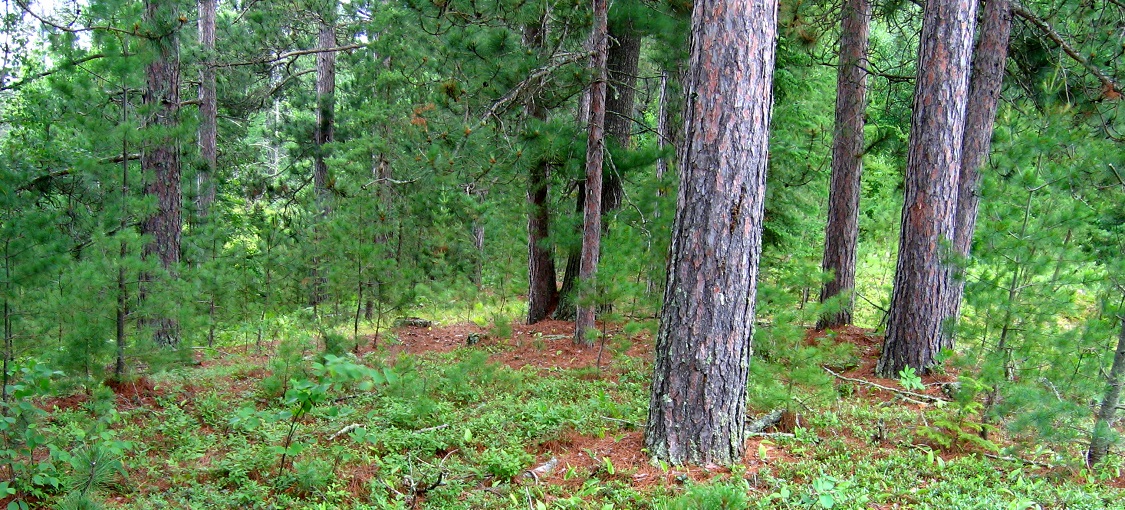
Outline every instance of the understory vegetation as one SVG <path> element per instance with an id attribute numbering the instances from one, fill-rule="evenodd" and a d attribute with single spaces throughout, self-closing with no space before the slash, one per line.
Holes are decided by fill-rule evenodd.
<path id="1" fill-rule="evenodd" d="M 898 296 L 931 298 L 924 365 L 874 375 L 889 322 L 924 315 L 893 306 L 906 197 L 926 171 L 909 165 L 924 2 L 889 0 L 866 4 L 863 57 L 841 63 L 843 1 L 763 2 L 779 19 L 758 41 L 755 61 L 758 109 L 753 200 L 701 190 L 719 170 L 695 167 L 697 205 L 714 198 L 717 209 L 698 214 L 711 234 L 691 229 L 672 241 L 693 139 L 720 136 L 688 129 L 700 73 L 691 67 L 692 1 L 334 0 L 252 1 L 4 0 L 0 12 L 0 508 L 391 508 L 410 509 L 969 508 L 1114 508 L 1125 502 L 1120 391 L 1125 385 L 1125 121 L 1122 1 L 1029 0 L 1008 5 L 1011 36 L 993 82 L 999 102 L 975 187 L 970 250 L 953 253 L 944 233 L 924 243 L 929 283 L 958 299 L 899 284 Z M 738 286 L 755 300 L 731 298 L 715 279 L 689 289 L 739 313 L 733 340 L 680 325 L 681 354 L 697 340 L 736 347 L 737 355 L 696 365 L 749 370 L 749 382 L 726 385 L 729 408 L 749 410 L 745 454 L 734 465 L 670 466 L 645 450 L 658 338 L 668 288 L 669 268 L 716 262 L 711 278 L 745 257 Z M 835 276 L 823 266 L 828 236 L 839 68 L 861 62 L 865 90 L 852 117 L 856 191 L 849 260 L 855 280 L 834 297 L 818 298 Z M 750 180 L 710 141 L 694 144 L 733 168 L 731 184 Z M 708 238 L 699 258 L 670 256 L 692 238 Z M 708 251 L 734 237 L 748 244 L 724 259 Z M 586 183 L 601 175 L 602 207 L 588 206 Z M 850 324 L 815 332 L 822 319 L 845 314 Z M 953 225 L 949 209 L 914 223 Z M 598 322 L 576 334 L 579 308 Z M 608 48 L 592 65 L 594 33 Z M 737 102 L 712 93 L 717 112 Z M 935 209 L 927 198 L 905 210 Z M 593 84 L 609 88 L 596 102 Z"/>
<path id="2" fill-rule="evenodd" d="M 34 363 L 20 368 L 17 405 L 8 407 L 0 453 L 17 484 L 9 484 L 16 507 L 109 508 L 865 508 L 898 505 L 917 508 L 1108 508 L 1121 498 L 1121 458 L 1116 456 L 1091 471 L 1082 463 L 1082 443 L 1066 440 L 1044 442 L 1039 434 L 1012 432 L 1002 423 L 982 424 L 980 402 L 986 386 L 954 373 L 887 381 L 868 377 L 879 347 L 874 333 L 856 328 L 807 337 L 803 329 L 778 322 L 760 329 L 749 398 L 756 417 L 776 409 L 786 411 L 780 423 L 748 439 L 748 456 L 735 466 L 675 467 L 651 461 L 639 446 L 651 375 L 651 324 L 636 322 L 609 325 L 600 352 L 575 351 L 566 323 L 551 322 L 535 327 L 509 324 L 517 307 L 489 298 L 469 310 L 422 308 L 414 310 L 448 326 L 400 326 L 356 342 L 339 334 L 341 344 L 327 344 L 316 332 L 291 326 L 257 347 L 234 335 L 194 354 L 195 363 L 102 386 L 73 387 L 60 395 L 61 374 Z M 1055 419 L 1055 426 L 1083 431 L 1090 426 L 1084 419 Z"/>

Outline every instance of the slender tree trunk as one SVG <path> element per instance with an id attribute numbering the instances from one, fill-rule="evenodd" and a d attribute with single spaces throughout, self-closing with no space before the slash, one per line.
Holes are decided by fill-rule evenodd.
<path id="1" fill-rule="evenodd" d="M 9 381 L 9 365 L 14 356 L 14 334 L 12 320 L 11 296 L 12 292 L 11 256 L 11 239 L 7 237 L 4 241 L 4 269 L 5 273 L 3 297 L 3 335 L 4 349 L 2 363 L 0 370 L 0 401 L 7 402 L 9 397 L 8 391 Z"/>
<path id="2" fill-rule="evenodd" d="M 197 190 L 196 205 L 197 213 L 200 218 L 205 218 L 215 198 L 214 174 L 217 167 L 217 108 L 215 71 L 213 65 L 216 36 L 215 31 L 217 0 L 199 0 L 199 30 L 200 44 L 205 55 L 205 61 L 201 67 L 199 91 L 200 103 L 200 118 L 198 132 L 200 154 L 203 161 L 203 167 L 196 177 Z"/>
<path id="3" fill-rule="evenodd" d="M 605 103 L 605 134 L 617 147 L 628 147 L 631 142 L 632 111 L 635 100 L 635 84 L 639 60 L 640 38 L 629 21 L 624 27 L 609 33 L 609 38 L 606 59 L 606 69 L 609 82 Z M 576 320 L 576 306 L 575 301 L 582 246 L 568 251 L 561 289 L 558 293 L 557 304 L 553 317 L 558 320 Z M 601 218 L 602 233 L 606 232 L 608 214 L 619 207 L 623 198 L 623 189 L 620 176 L 615 171 L 603 172 L 601 191 Z M 584 212 L 588 187 L 580 183 L 576 199 L 577 212 Z M 584 103 L 589 106 L 588 98 Z"/>
<path id="4" fill-rule="evenodd" d="M 143 254 L 146 259 L 156 258 L 171 277 L 180 259 L 182 221 L 181 204 L 181 167 L 178 143 L 174 132 L 178 124 L 180 97 L 180 68 L 177 30 L 178 16 L 173 4 L 152 0 L 146 0 L 144 16 L 153 49 L 151 61 L 146 66 L 146 89 L 143 95 L 143 104 L 150 113 L 144 124 L 151 134 L 145 142 L 141 155 L 141 164 L 145 179 L 145 194 L 156 199 L 157 210 L 142 222 L 142 233 L 152 239 L 144 246 Z M 154 331 L 154 339 L 159 345 L 170 346 L 178 345 L 178 324 L 172 317 L 156 316 L 147 321 Z M 141 276 L 142 296 L 149 295 L 155 278 L 150 273 Z"/>
<path id="5" fill-rule="evenodd" d="M 668 89 L 668 71 L 662 71 L 660 75 L 660 85 L 658 102 L 657 125 L 657 147 L 661 155 L 658 159 L 656 165 L 656 178 L 658 182 L 662 182 L 668 171 L 668 162 L 669 158 L 663 155 L 668 143 L 669 126 Z M 662 189 L 658 191 L 658 196 L 664 196 Z M 659 210 L 657 209 L 654 214 L 659 217 Z"/>
<path id="6" fill-rule="evenodd" d="M 120 241 L 117 278 L 117 307 L 115 316 L 116 326 L 116 355 L 114 373 L 115 380 L 122 381 L 127 369 L 125 358 L 127 341 L 126 330 L 128 314 L 128 299 L 125 262 L 128 252 L 128 247 L 126 241 Z M 129 145 L 127 131 L 122 140 L 122 156 L 120 198 L 121 202 L 121 216 L 119 220 L 119 227 L 124 232 L 128 225 L 129 220 L 128 205 L 128 189 Z M 122 91 L 122 125 L 126 124 L 128 120 L 128 89 L 123 84 Z"/>
<path id="7" fill-rule="evenodd" d="M 979 31 L 979 40 L 973 55 L 971 77 L 962 150 L 953 245 L 956 255 L 963 259 L 969 257 L 979 206 L 980 168 L 988 158 L 1004 73 L 1011 27 L 1011 5 L 1009 0 L 983 0 L 984 10 Z M 959 268 L 954 271 L 950 295 L 950 314 L 954 319 L 958 318 L 964 287 L 963 271 Z"/>
<path id="8" fill-rule="evenodd" d="M 885 342 L 876 372 L 883 377 L 893 377 L 907 365 L 920 373 L 927 373 L 941 349 L 952 347 L 952 339 L 945 323 L 949 317 L 950 267 L 947 260 L 952 249 L 970 68 L 970 60 L 977 3 L 973 0 L 929 0 L 925 6 L 907 162 L 899 253 Z"/>
<path id="9" fill-rule="evenodd" d="M 1122 323 L 1112 364 L 1107 380 L 1107 388 L 1099 409 L 1092 434 L 1086 459 L 1088 467 L 1092 467 L 1099 463 L 1108 453 L 1112 437 L 1112 431 L 1117 419 L 1117 410 L 1120 404 L 1122 386 L 1125 386 L 1125 316 L 1119 318 Z"/>
<path id="10" fill-rule="evenodd" d="M 579 269 L 580 289 L 575 324 L 575 342 L 588 346 L 593 346 L 593 340 L 587 337 L 588 331 L 595 329 L 597 285 L 596 278 L 599 259 L 602 227 L 602 171 L 605 149 L 607 30 L 607 18 L 608 0 L 593 0 L 594 25 L 592 37 L 593 47 L 592 67 L 595 77 L 589 88 L 589 124 L 586 161 L 586 178 L 582 249 Z"/>
<path id="11" fill-rule="evenodd" d="M 871 4 L 869 0 L 845 0 L 842 13 L 839 63 L 831 178 L 823 262 L 823 270 L 832 274 L 832 279 L 825 283 L 820 294 L 821 303 L 840 294 L 847 294 L 846 301 L 838 312 L 820 317 L 816 329 L 839 327 L 852 322 L 858 233 L 858 223 L 864 137 L 863 133 L 866 96 L 868 34 L 871 15 Z"/>
<path id="12" fill-rule="evenodd" d="M 693 16 L 685 130 L 687 142 L 680 167 L 682 176 L 672 237 L 667 284 L 657 340 L 654 376 L 644 443 L 651 455 L 675 464 L 692 463 L 732 464 L 743 456 L 748 373 L 763 218 L 775 48 L 777 3 L 773 0 L 730 2 L 723 0 L 697 0 Z"/>
<path id="13" fill-rule="evenodd" d="M 216 35 L 215 31 L 217 0 L 199 0 L 199 19 L 198 23 L 200 43 L 205 55 L 205 61 L 201 66 L 199 91 L 200 103 L 200 117 L 198 131 L 198 141 L 203 167 L 196 175 L 196 213 L 201 222 L 205 222 L 216 197 L 215 174 L 217 167 L 217 106 L 215 70 L 213 66 Z M 208 346 L 213 346 L 216 326 L 216 286 L 212 277 L 208 300 Z M 217 255 L 217 242 L 212 231 L 211 236 L 212 244 L 210 254 L 212 262 Z"/>
<path id="14" fill-rule="evenodd" d="M 471 228 L 473 243 L 476 254 L 472 277 L 472 282 L 479 290 L 483 289 L 483 268 L 485 257 L 485 230 L 483 217 L 478 217 L 473 222 Z M 479 203 L 483 203 L 487 194 L 487 190 L 479 189 L 474 189 L 469 191 L 469 195 Z"/>
<path id="15" fill-rule="evenodd" d="M 326 51 L 316 54 L 317 121 L 314 135 L 315 141 L 314 173 L 313 178 L 316 209 L 322 220 L 329 215 L 329 172 L 326 160 L 327 145 L 332 144 L 334 137 L 334 112 L 335 68 L 336 52 Z M 321 16 L 318 38 L 318 46 L 323 49 L 336 47 L 335 18 L 335 1 L 330 6 Z M 324 268 L 320 267 L 323 261 L 317 256 L 313 262 L 313 283 L 312 302 L 314 307 L 326 299 L 327 274 Z M 318 233 L 317 243 L 321 242 Z"/>

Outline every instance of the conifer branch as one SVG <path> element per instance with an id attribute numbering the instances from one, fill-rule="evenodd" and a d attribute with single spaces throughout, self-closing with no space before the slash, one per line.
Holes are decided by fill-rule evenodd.
<path id="1" fill-rule="evenodd" d="M 1120 96 L 1123 89 L 1116 81 L 1099 68 L 1091 63 L 1066 41 L 1064 37 L 1045 20 L 1039 17 L 1017 1 L 1013 1 L 1011 5 L 1012 13 L 1019 16 L 1044 33 L 1047 37 L 1058 45 L 1072 59 L 1096 77 L 1103 87 L 1103 98 L 1116 98 Z"/>
<path id="2" fill-rule="evenodd" d="M 347 45 L 328 48 L 319 48 L 289 51 L 282 53 L 270 58 L 236 62 L 223 63 L 221 62 L 211 64 L 215 68 L 227 68 L 254 65 L 273 63 L 292 58 L 313 54 L 349 51 L 365 47 L 365 45 L 356 43 Z"/>
<path id="3" fill-rule="evenodd" d="M 61 25 L 36 13 L 31 9 L 26 0 L 16 0 L 16 4 L 26 13 L 41 23 L 48 26 L 61 31 L 71 33 L 78 33 L 98 30 L 149 39 L 158 39 L 168 35 L 153 36 L 140 33 L 139 26 L 135 25 L 132 31 L 106 25 L 86 26 L 77 28 L 70 26 Z"/>
<path id="4" fill-rule="evenodd" d="M 0 91 L 11 90 L 17 90 L 30 83 L 37 80 L 54 74 L 90 61 L 106 57 L 106 54 L 98 53 L 65 62 L 49 70 L 44 71 L 27 76 L 18 81 L 8 85 L 4 85 L 0 86 Z"/>
<path id="5" fill-rule="evenodd" d="M 506 111 L 510 104 L 541 87 L 544 79 L 563 66 L 577 62 L 589 57 L 590 52 L 569 52 L 554 56 L 550 63 L 534 70 L 523 80 L 517 84 L 507 93 L 492 104 L 482 117 L 480 124 L 486 124 L 489 118 L 497 117 Z"/>

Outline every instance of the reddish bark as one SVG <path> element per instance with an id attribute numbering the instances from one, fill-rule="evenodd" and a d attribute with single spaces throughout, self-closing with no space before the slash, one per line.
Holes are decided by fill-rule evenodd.
<path id="1" fill-rule="evenodd" d="M 583 241 L 578 275 L 581 285 L 575 322 L 575 342 L 590 345 L 594 342 L 587 337 L 587 332 L 595 328 L 596 303 L 594 304 L 597 269 L 600 253 L 602 201 L 602 170 L 604 155 L 606 104 L 607 20 L 608 0 L 593 0 L 594 25 L 592 34 L 593 52 L 591 65 L 596 76 L 589 88 L 589 127 L 587 147 L 583 234 Z"/>
<path id="2" fill-rule="evenodd" d="M 820 298 L 821 303 L 844 292 L 848 295 L 846 302 L 838 312 L 822 317 L 817 324 L 817 329 L 834 328 L 851 323 L 854 298 L 855 274 L 864 137 L 863 132 L 866 95 L 868 35 L 871 12 L 870 0 L 845 0 L 842 14 L 839 63 L 831 178 L 823 264 L 823 270 L 832 274 L 832 279 L 826 282 L 821 291 Z"/>
<path id="3" fill-rule="evenodd" d="M 756 283 L 760 255 L 775 47 L 777 3 L 773 0 L 728 1 L 722 0 L 698 0 L 693 13 L 685 131 L 687 142 L 680 167 L 682 176 L 673 231 L 667 284 L 656 346 L 656 356 L 644 445 L 654 457 L 674 463 L 731 464 L 743 456 L 747 388 Z"/>
<path id="4" fill-rule="evenodd" d="M 180 259 L 182 220 L 181 205 L 181 166 L 179 148 L 174 132 L 179 123 L 180 85 L 180 67 L 177 31 L 173 29 L 178 20 L 177 14 L 168 3 L 149 0 L 145 2 L 144 18 L 151 34 L 152 58 L 146 66 L 146 87 L 141 100 L 148 113 L 143 125 L 149 134 L 141 152 L 141 165 L 144 176 L 144 191 L 147 196 L 155 197 L 156 211 L 145 219 L 141 226 L 142 234 L 150 237 L 143 250 L 144 259 L 155 258 L 166 271 L 173 274 Z M 153 329 L 154 339 L 160 345 L 173 346 L 178 343 L 178 325 L 173 318 L 154 314 L 142 322 Z M 154 275 L 147 273 L 140 276 L 142 300 L 152 292 L 150 288 L 155 279 Z"/>
<path id="5" fill-rule="evenodd" d="M 899 252 L 885 341 L 876 372 L 885 377 L 893 377 L 906 367 L 913 367 L 919 374 L 928 372 L 940 351 L 953 345 L 946 323 L 949 318 L 950 268 L 948 261 L 952 246 L 957 199 L 976 7 L 976 0 L 929 0 L 925 6 L 905 180 L 905 194 Z"/>

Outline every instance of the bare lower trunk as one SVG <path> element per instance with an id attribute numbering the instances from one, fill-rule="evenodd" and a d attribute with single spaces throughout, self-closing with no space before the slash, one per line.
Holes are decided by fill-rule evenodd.
<path id="1" fill-rule="evenodd" d="M 747 389 L 756 285 L 761 244 L 775 48 L 777 2 L 770 0 L 727 2 L 723 0 L 697 0 L 693 16 L 685 130 L 687 141 L 680 169 L 682 174 L 670 253 L 667 284 L 656 343 L 654 374 L 644 444 L 652 456 L 672 463 L 731 464 L 739 460 L 744 452 Z"/>
<path id="2" fill-rule="evenodd" d="M 631 143 L 632 112 L 635 101 L 635 84 L 640 52 L 640 38 L 629 21 L 618 33 L 610 33 L 605 64 L 609 86 L 606 90 L 604 132 L 609 141 L 619 147 L 629 147 Z M 562 286 L 558 294 L 558 303 L 553 316 L 556 320 L 576 320 L 576 297 L 581 250 L 581 245 L 567 253 L 567 262 L 564 269 Z M 623 199 L 623 189 L 621 177 L 613 170 L 603 173 L 601 188 L 601 226 L 603 234 L 608 231 L 608 215 L 619 207 Z M 588 190 L 583 183 L 579 187 L 576 199 L 576 208 L 579 213 L 584 213 Z M 583 101 L 585 109 L 589 110 L 589 99 Z"/>
<path id="3" fill-rule="evenodd" d="M 953 347 L 946 322 L 949 318 L 950 266 L 948 261 L 953 240 L 965 118 L 976 7 L 976 0 L 929 0 L 925 6 L 906 171 L 899 253 L 884 345 L 876 370 L 882 377 L 895 377 L 904 367 L 911 367 L 919 373 L 928 373 L 941 349 Z"/>
<path id="4" fill-rule="evenodd" d="M 969 257 L 979 206 L 979 192 L 980 170 L 990 153 L 993 130 L 1005 69 L 1005 65 L 1011 29 L 1011 6 L 1009 0 L 984 0 L 984 12 L 979 32 L 979 41 L 973 54 L 972 71 L 963 141 L 953 245 L 955 254 L 962 259 Z M 950 294 L 950 314 L 954 319 L 958 318 L 964 286 L 963 271 L 960 267 L 954 271 Z"/>
<path id="5" fill-rule="evenodd" d="M 155 56 L 146 67 L 146 87 L 142 101 L 151 112 L 145 120 L 145 127 L 158 129 L 145 143 L 141 156 L 141 164 L 145 179 L 145 195 L 156 198 L 156 211 L 142 222 L 142 232 L 152 240 L 144 246 L 144 258 L 157 260 L 171 278 L 180 259 L 182 221 L 181 206 L 181 172 L 179 146 L 173 133 L 178 124 L 180 97 L 180 68 L 177 32 L 174 28 L 178 22 L 177 14 L 171 5 L 153 0 L 147 0 L 145 4 L 145 20 L 151 33 L 158 35 L 149 40 Z M 175 346 L 179 341 L 178 323 L 163 312 L 146 319 L 146 325 L 152 328 L 155 342 L 163 346 Z M 150 296 L 155 278 L 153 274 L 142 274 L 142 296 Z"/>
<path id="6" fill-rule="evenodd" d="M 579 269 L 580 284 L 575 323 L 574 342 L 592 347 L 593 340 L 587 337 L 588 332 L 595 329 L 597 270 L 599 260 L 602 225 L 602 171 L 605 147 L 607 31 L 607 18 L 608 0 L 593 0 L 594 24 L 592 39 L 593 43 L 593 55 L 591 65 L 596 76 L 589 88 L 589 126 L 586 161 L 586 177 L 582 248 Z"/>
<path id="7" fill-rule="evenodd" d="M 214 173 L 217 166 L 217 108 L 215 71 L 213 65 L 215 44 L 216 0 L 199 0 L 199 30 L 200 44 L 205 55 L 205 62 L 201 64 L 199 90 L 200 104 L 199 108 L 200 118 L 198 131 L 200 154 L 203 161 L 203 166 L 197 175 L 197 188 L 196 207 L 198 216 L 202 218 L 207 216 L 211 205 L 215 199 Z"/>
<path id="8" fill-rule="evenodd" d="M 824 285 L 819 296 L 821 303 L 842 293 L 848 297 L 838 312 L 821 317 L 817 325 L 818 329 L 837 327 L 851 323 L 854 298 L 855 274 L 864 137 L 863 133 L 866 102 L 867 59 L 868 37 L 871 8 L 870 0 L 846 0 L 843 7 L 836 106 L 835 128 L 823 265 L 823 270 L 833 275 Z"/>

